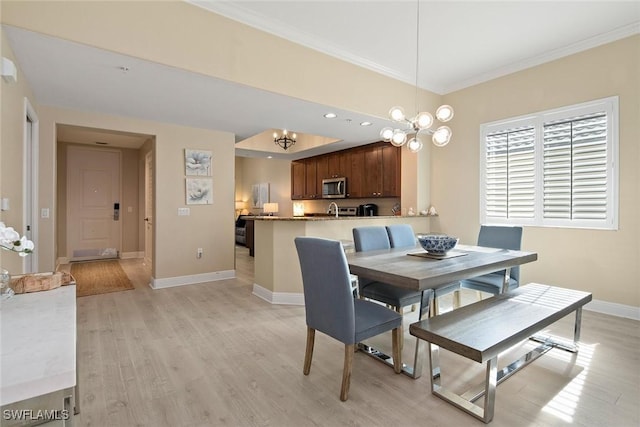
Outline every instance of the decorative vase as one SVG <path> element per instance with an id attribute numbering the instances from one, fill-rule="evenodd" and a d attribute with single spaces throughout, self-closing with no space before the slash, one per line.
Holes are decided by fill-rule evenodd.
<path id="1" fill-rule="evenodd" d="M 14 294 L 13 288 L 11 290 L 10 284 L 11 276 L 7 270 L 0 267 L 0 299 L 5 300 L 11 298 Z"/>

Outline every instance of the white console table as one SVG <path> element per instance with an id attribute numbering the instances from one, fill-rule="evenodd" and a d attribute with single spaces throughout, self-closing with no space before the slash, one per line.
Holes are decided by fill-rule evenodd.
<path id="1" fill-rule="evenodd" d="M 72 425 L 77 392 L 76 350 L 76 285 L 68 285 L 53 290 L 19 295 L 0 302 L 0 387 L 0 405 L 4 409 L 8 408 L 21 410 L 21 416 L 28 418 L 38 415 L 38 410 L 57 411 L 65 411 L 69 418 L 61 421 L 64 426 Z M 48 402 L 52 402 L 51 396 L 55 396 L 52 403 L 41 404 L 43 398 Z M 36 400 L 29 399 L 40 398 L 40 403 Z"/>

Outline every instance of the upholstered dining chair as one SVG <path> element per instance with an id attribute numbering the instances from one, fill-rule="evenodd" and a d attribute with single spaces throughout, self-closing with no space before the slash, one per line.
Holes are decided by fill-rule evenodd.
<path id="1" fill-rule="evenodd" d="M 307 339 L 303 371 L 305 376 L 310 373 L 316 331 L 320 331 L 345 344 L 344 355 L 344 364 L 340 399 L 345 402 L 348 397 L 355 345 L 364 340 L 388 331 L 392 330 L 392 350 L 395 373 L 400 373 L 402 368 L 400 341 L 402 333 L 402 318 L 398 313 L 373 302 L 353 298 L 348 264 L 340 241 L 309 237 L 296 237 L 295 243 L 300 263 L 303 283 L 307 330 Z"/>
<path id="2" fill-rule="evenodd" d="M 387 233 L 390 241 L 391 247 L 410 247 L 416 245 L 416 235 L 411 225 L 407 224 L 395 224 L 386 226 Z M 457 308 L 460 304 L 459 294 L 460 284 L 459 282 L 455 282 L 434 290 L 432 301 L 432 305 L 429 312 L 431 316 L 437 315 L 439 311 L 438 298 L 444 295 L 454 292 L 454 308 Z"/>
<path id="3" fill-rule="evenodd" d="M 488 226 L 482 225 L 478 237 L 478 246 L 514 250 L 521 250 L 522 227 L 504 226 Z M 470 289 L 495 295 L 502 293 L 502 288 L 505 276 L 505 270 L 500 271 L 460 281 L 461 288 Z M 516 289 L 519 285 L 519 267 L 511 267 L 510 273 L 508 290 Z"/>
<path id="4" fill-rule="evenodd" d="M 361 298 L 366 298 L 379 301 L 393 307 L 397 312 L 402 313 L 402 308 L 409 305 L 422 303 L 422 292 L 406 289 L 360 277 L 359 279 L 359 294 Z M 354 245 L 356 252 L 363 252 L 375 250 L 387 249 L 391 248 L 390 238 L 386 228 L 383 226 L 366 226 L 353 228 Z M 397 242 L 403 241 L 406 242 L 406 238 L 401 238 L 399 232 L 394 236 Z M 411 245 L 415 245 L 415 241 Z"/>

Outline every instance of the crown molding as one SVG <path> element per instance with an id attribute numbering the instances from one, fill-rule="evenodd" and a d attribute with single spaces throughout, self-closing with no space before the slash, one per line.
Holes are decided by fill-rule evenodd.
<path id="1" fill-rule="evenodd" d="M 466 88 L 533 67 L 584 51 L 640 33 L 640 23 L 634 23 L 617 29 L 555 50 L 501 67 L 492 70 L 452 85 L 437 88 L 436 93 L 445 94 Z"/>
<path id="2" fill-rule="evenodd" d="M 188 3 L 265 32 L 372 71 L 409 84 L 415 85 L 415 76 L 406 74 L 346 51 L 340 47 L 307 33 L 288 27 L 281 22 L 269 19 L 242 6 L 241 2 L 226 2 L 202 0 L 186 0 Z M 636 22 L 609 32 L 539 55 L 509 64 L 480 74 L 450 85 L 439 85 L 421 88 L 438 94 L 443 95 L 482 83 L 577 53 L 624 38 L 640 33 L 640 23 Z"/>
<path id="3" fill-rule="evenodd" d="M 414 76 L 401 73 L 386 66 L 349 52 L 336 45 L 316 37 L 311 34 L 288 27 L 281 22 L 269 19 L 244 7 L 238 2 L 225 2 L 201 0 L 186 0 L 186 2 L 212 12 L 262 31 L 333 57 L 406 83 L 415 85 Z"/>

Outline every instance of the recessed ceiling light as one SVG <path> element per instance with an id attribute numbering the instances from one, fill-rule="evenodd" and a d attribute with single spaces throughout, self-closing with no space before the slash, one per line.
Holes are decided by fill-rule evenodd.
<path id="1" fill-rule="evenodd" d="M 325 116 L 323 117 L 328 118 L 335 118 L 338 116 L 334 113 L 327 113 L 323 115 Z"/>
<path id="2" fill-rule="evenodd" d="M 273 157 L 274 156 L 269 156 L 271 155 L 267 156 L 268 159 L 272 159 Z"/>
<path id="3" fill-rule="evenodd" d="M 363 121 L 365 122 L 361 122 L 360 125 L 363 126 L 371 126 L 372 124 L 372 123 L 368 121 Z"/>

